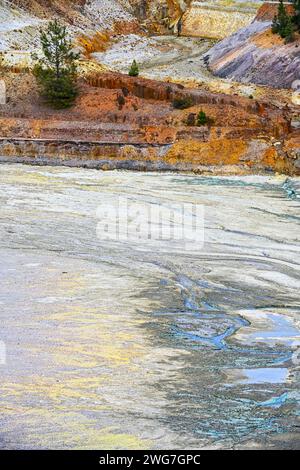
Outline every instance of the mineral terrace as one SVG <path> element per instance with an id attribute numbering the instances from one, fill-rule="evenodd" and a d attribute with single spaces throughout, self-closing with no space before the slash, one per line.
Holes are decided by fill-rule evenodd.
<path id="1" fill-rule="evenodd" d="M 71 165 L 108 169 L 119 168 L 182 170 L 204 172 L 247 173 L 270 171 L 291 174 L 300 174 L 299 100 L 300 56 L 300 38 L 287 45 L 269 29 L 277 7 L 269 2 L 153 1 L 122 1 L 86 0 L 46 2 L 42 0 L 5 1 L 0 4 L 0 41 L 1 63 L 0 102 L 0 152 L 2 160 Z M 45 28 L 49 19 L 58 18 L 67 25 L 76 49 L 81 53 L 79 82 L 81 94 L 72 110 L 58 112 L 48 109 L 39 96 L 31 70 L 32 65 L 31 52 L 39 47 L 39 28 Z M 192 101 L 192 106 L 184 110 L 173 109 L 172 102 L 177 97 L 189 97 Z M 197 127 L 194 120 L 201 109 L 211 118 L 210 126 Z M 128 67 L 133 59 L 139 60 L 141 75 L 137 78 L 128 77 Z M 119 105 L 120 94 L 124 97 L 124 105 Z M 182 37 L 177 36 L 180 21 Z"/>

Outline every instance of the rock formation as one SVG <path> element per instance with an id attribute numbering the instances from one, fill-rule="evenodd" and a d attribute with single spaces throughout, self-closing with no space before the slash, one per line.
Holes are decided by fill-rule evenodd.
<path id="1" fill-rule="evenodd" d="M 299 35 L 294 42 L 287 44 L 277 35 L 272 34 L 271 29 L 271 22 L 277 10 L 277 5 L 266 4 L 262 6 L 253 22 L 217 44 L 210 50 L 207 56 L 209 66 L 213 73 L 221 77 L 231 78 L 237 81 L 249 82 L 281 88 L 290 88 L 295 80 L 300 79 L 300 39 Z"/>
<path id="2" fill-rule="evenodd" d="M 270 104 L 236 96 L 207 92 L 200 89 L 185 88 L 181 85 L 131 77 L 117 73 L 92 73 L 81 86 L 81 93 L 74 107 L 69 110 L 57 111 L 47 108 L 37 96 L 29 74 L 11 76 L 9 82 L 10 102 L 2 107 L 0 119 L 0 153 L 5 160 L 77 165 L 101 168 L 167 169 L 194 171 L 221 171 L 245 173 L 267 171 L 276 171 L 299 175 L 300 169 L 299 132 L 291 128 L 292 113 L 289 109 L 281 110 Z M 191 113 L 196 116 L 201 109 L 212 119 L 209 126 L 189 125 Z M 172 105 L 174 98 L 189 99 L 191 106 L 183 110 L 175 109 Z M 13 95 L 13 91 L 19 90 L 22 80 L 22 95 Z M 120 94 L 124 97 L 122 107 L 119 98 Z"/>
<path id="3" fill-rule="evenodd" d="M 219 9 L 221 23 L 227 18 L 223 28 L 217 23 L 215 7 L 209 1 L 204 3 L 175 0 L 109 0 L 52 0 L 3 0 L 0 5 L 0 50 L 4 63 L 1 73 L 7 85 L 8 102 L 1 104 L 0 123 L 0 154 L 5 158 L 47 163 L 58 163 L 107 168 L 171 169 L 180 170 L 240 172 L 276 171 L 294 174 L 300 174 L 299 112 L 297 107 L 299 60 L 298 40 L 292 44 L 284 45 L 279 37 L 270 35 L 271 7 L 263 6 L 251 24 L 258 2 L 251 2 L 246 13 L 243 5 Z M 249 25 L 215 45 L 210 51 L 207 60 L 214 73 L 239 80 L 288 87 L 293 86 L 293 103 L 278 96 L 278 105 L 272 101 L 252 94 L 252 87 L 245 87 L 244 97 L 220 93 L 220 88 L 215 92 L 210 92 L 197 82 L 186 88 L 181 84 L 137 78 L 106 71 L 111 68 L 108 62 L 106 69 L 92 60 L 98 51 L 105 51 L 112 43 L 120 45 L 122 61 L 124 56 L 124 45 L 133 36 L 142 48 L 147 51 L 147 60 L 156 54 L 165 53 L 165 45 L 150 47 L 158 38 L 149 38 L 148 32 L 166 32 L 168 27 L 176 30 L 182 26 L 184 34 L 217 36 L 216 31 L 230 31 L 239 27 L 248 15 Z M 39 29 L 56 16 L 66 24 L 76 46 L 82 50 L 79 82 L 80 94 L 73 108 L 58 112 L 47 107 L 38 94 L 36 84 L 30 71 L 30 52 L 39 46 Z M 210 80 L 214 79 L 205 67 L 202 54 L 189 56 L 187 60 L 200 64 Z M 196 117 L 201 110 L 210 118 L 209 126 L 196 126 Z M 172 103 L 175 98 L 190 103 L 187 109 L 175 109 Z M 179 43 L 187 38 L 171 38 Z M 202 40 L 187 39 L 194 44 Z"/>
<path id="4" fill-rule="evenodd" d="M 183 26 L 182 33 L 187 36 L 193 36 L 217 39 L 222 39 L 234 33 L 239 29 L 248 25 L 254 19 L 259 5 L 257 2 L 251 3 L 249 2 L 241 4 L 238 2 L 231 2 L 227 4 L 224 2 L 213 0 L 215 1 L 193 1 L 190 8 L 186 12 L 183 19 Z"/>

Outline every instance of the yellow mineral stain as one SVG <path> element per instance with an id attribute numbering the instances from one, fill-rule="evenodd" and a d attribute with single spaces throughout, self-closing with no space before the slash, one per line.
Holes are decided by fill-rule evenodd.
<path id="1" fill-rule="evenodd" d="M 211 140 L 208 142 L 201 142 L 194 140 L 190 140 L 180 141 L 174 144 L 165 157 L 166 162 L 174 164 L 178 162 L 194 163 L 206 165 L 230 165 L 239 163 L 241 158 L 245 153 L 247 149 L 247 143 L 239 139 L 228 139 L 225 138 L 221 139 Z"/>
<path id="2" fill-rule="evenodd" d="M 140 450 L 146 450 L 151 449 L 152 442 L 149 440 L 141 439 L 137 436 L 132 435 L 128 434 L 122 434 L 104 433 L 98 434 L 96 432 L 93 440 L 89 441 L 88 445 L 84 446 L 76 447 L 81 450 L 100 447 L 101 448 L 111 450 L 119 449 Z"/>

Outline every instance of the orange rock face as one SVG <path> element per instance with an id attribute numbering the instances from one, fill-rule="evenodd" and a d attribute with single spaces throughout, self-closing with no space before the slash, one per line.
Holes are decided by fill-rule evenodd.
<path id="1" fill-rule="evenodd" d="M 23 158 L 30 154 L 32 159 L 41 154 L 40 142 L 35 139 L 42 139 L 47 158 L 74 159 L 79 162 L 90 160 L 102 166 L 102 160 L 113 162 L 114 167 L 118 167 L 118 162 L 129 163 L 139 162 L 139 168 L 150 169 L 163 167 L 168 169 L 202 171 L 206 168 L 233 168 L 237 171 L 275 171 L 299 174 L 298 164 L 300 143 L 297 131 L 291 132 L 290 127 L 291 114 L 288 108 L 279 108 L 266 103 L 236 96 L 212 93 L 199 89 L 186 89 L 179 85 L 131 77 L 115 73 L 104 73 L 88 77 L 88 83 L 81 83 L 81 93 L 72 109 L 57 111 L 49 109 L 37 95 L 32 77 L 27 74 L 19 75 L 9 74 L 8 104 L 1 107 L 0 120 L 0 154 L 9 155 L 16 153 Z M 173 109 L 172 100 L 178 96 L 191 98 L 193 105 L 185 110 Z M 211 119 L 209 126 L 187 125 L 195 121 L 200 109 Z M 14 147 L 19 138 L 23 141 Z M 194 120 L 189 120 L 190 115 L 194 115 Z"/>
<path id="2" fill-rule="evenodd" d="M 187 163 L 192 163 L 196 165 L 235 165 L 240 163 L 240 159 L 244 156 L 247 148 L 247 143 L 238 139 L 234 139 L 230 140 L 225 138 L 219 139 L 212 139 L 208 142 L 201 142 L 193 140 L 183 140 L 175 143 L 167 154 L 165 160 L 169 163 L 175 164 L 183 161 Z"/>
<path id="3" fill-rule="evenodd" d="M 277 14 L 278 10 L 278 4 L 276 3 L 265 2 L 259 9 L 256 16 L 256 19 L 260 21 L 272 21 L 275 15 Z M 288 13 L 291 15 L 294 11 L 293 5 L 285 5 Z"/>
<path id="4" fill-rule="evenodd" d="M 87 57 L 89 57 L 91 53 L 103 51 L 108 47 L 110 39 L 110 35 L 108 34 L 109 33 L 97 31 L 92 37 L 85 35 L 79 36 L 77 39 L 78 45 L 82 47 L 85 51 Z"/>

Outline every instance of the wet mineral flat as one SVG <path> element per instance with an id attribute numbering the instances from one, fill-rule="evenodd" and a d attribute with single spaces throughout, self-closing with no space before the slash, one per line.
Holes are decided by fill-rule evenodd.
<path id="1" fill-rule="evenodd" d="M 299 447 L 297 415 L 299 411 L 299 251 L 299 180 L 273 176 L 205 177 L 191 175 L 100 171 L 52 167 L 39 167 L 2 164 L 0 168 L 0 257 L 1 357 L 0 372 L 1 448 L 112 449 Z M 106 223 L 113 221 L 120 197 L 143 208 L 176 209 L 183 203 L 204 208 L 204 245 L 169 239 L 162 242 L 99 236 L 99 213 L 106 214 Z M 139 223 L 145 222 L 147 210 L 139 217 Z M 186 215 L 192 224 L 193 212 Z"/>

